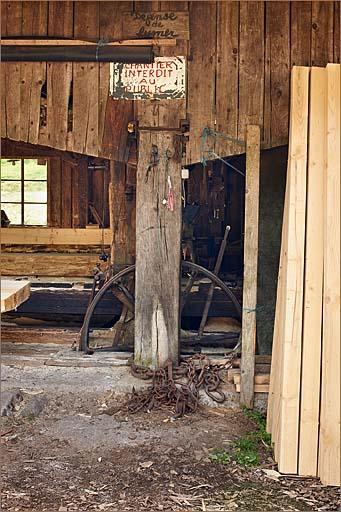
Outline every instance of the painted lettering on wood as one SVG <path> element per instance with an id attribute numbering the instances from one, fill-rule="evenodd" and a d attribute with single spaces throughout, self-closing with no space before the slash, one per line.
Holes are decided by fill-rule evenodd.
<path id="1" fill-rule="evenodd" d="M 125 38 L 138 38 L 147 39 L 152 38 L 163 39 L 189 39 L 189 23 L 188 12 L 161 11 L 159 12 L 125 12 L 122 21 L 122 30 Z"/>
<path id="2" fill-rule="evenodd" d="M 110 78 L 110 92 L 114 99 L 140 100 L 143 99 L 181 99 L 185 98 L 186 87 L 185 62 L 185 57 L 159 57 L 151 64 L 137 64 L 111 63 Z"/>

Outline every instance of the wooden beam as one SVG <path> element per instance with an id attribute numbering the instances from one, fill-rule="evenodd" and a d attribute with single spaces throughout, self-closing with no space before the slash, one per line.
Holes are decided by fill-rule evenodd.
<path id="1" fill-rule="evenodd" d="M 41 253 L 27 254 L 17 253 L 2 253 L 0 257 L 1 265 L 1 270 L 2 276 L 51 276 L 74 277 L 85 277 L 93 275 L 93 269 L 98 261 L 98 254 L 87 254 L 83 255 L 75 254 L 65 254 L 55 253 L 51 254 Z"/>
<path id="2" fill-rule="evenodd" d="M 99 41 L 90 41 L 75 39 L 41 39 L 1 39 L 1 46 L 77 46 L 97 45 Z M 178 40 L 174 39 L 125 39 L 127 40 L 115 41 L 110 41 L 105 44 L 105 46 L 176 46 Z"/>
<path id="3" fill-rule="evenodd" d="M 299 457 L 299 474 L 317 476 L 318 440 L 320 398 L 321 341 L 322 315 L 323 263 L 323 217 L 324 213 L 323 204 L 323 179 L 325 170 L 326 122 L 326 95 L 327 91 L 326 72 L 325 68 L 311 68 L 310 89 L 308 162 L 307 183 L 307 205 L 306 228 L 304 296 L 303 315 L 302 351 L 300 422 Z"/>
<path id="4" fill-rule="evenodd" d="M 9 158 L 13 157 L 18 158 L 25 158 L 30 157 L 35 158 L 40 157 L 59 157 L 69 161 L 73 165 L 78 165 L 80 161 L 85 160 L 87 161 L 87 157 L 81 154 L 58 150 L 54 148 L 17 141 L 1 137 L 1 154 L 2 158 Z"/>
<path id="5" fill-rule="evenodd" d="M 328 92 L 327 115 L 327 162 L 324 179 L 324 276 L 323 299 L 322 365 L 320 427 L 318 474 L 323 484 L 340 486 L 340 325 L 340 185 L 340 65 L 334 64 L 327 64 L 327 86 Z"/>
<path id="6" fill-rule="evenodd" d="M 32 344 L 30 343 L 39 344 L 49 344 L 68 345 L 77 344 L 79 341 L 79 329 L 45 328 L 47 327 L 26 327 L 3 324 L 1 330 L 1 339 L 4 344 L 6 342 Z"/>
<path id="7" fill-rule="evenodd" d="M 259 198 L 260 154 L 260 127 L 256 125 L 249 125 L 246 130 L 246 174 L 245 207 L 244 270 L 243 295 L 242 330 L 241 386 L 241 394 L 240 399 L 241 403 L 250 408 L 253 408 L 256 334 L 257 279 L 258 249 L 258 232 Z"/>
<path id="8" fill-rule="evenodd" d="M 256 374 L 254 380 L 254 384 L 269 384 L 270 380 L 270 374 Z M 240 384 L 241 380 L 241 375 L 237 373 L 233 376 L 234 385 L 235 384 Z"/>
<path id="9" fill-rule="evenodd" d="M 271 359 L 272 359 L 271 355 L 256 355 L 255 357 L 255 361 L 256 365 L 271 365 Z M 240 358 L 236 358 L 238 359 L 233 360 L 233 367 L 237 368 L 240 367 L 241 363 L 241 359 Z"/>
<path id="10" fill-rule="evenodd" d="M 294 67 L 292 73 L 291 96 L 291 112 L 289 142 L 289 155 L 287 179 L 288 185 L 285 208 L 287 212 L 287 237 L 285 241 L 286 254 L 284 265 L 284 272 L 283 315 L 279 335 L 282 354 L 279 409 L 276 415 L 279 419 L 278 432 L 278 457 L 279 471 L 285 473 L 296 473 L 298 468 L 299 417 L 300 392 L 303 304 L 304 264 L 306 205 L 306 190 L 308 119 L 309 77 L 310 69 L 303 67 Z"/>
<path id="11" fill-rule="evenodd" d="M 269 385 L 267 384 L 254 384 L 254 392 L 259 393 L 269 393 Z M 240 384 L 236 384 L 235 386 L 236 388 L 236 392 L 241 392 L 241 388 Z"/>
<path id="12" fill-rule="evenodd" d="M 70 228 L 40 228 L 37 227 L 31 228 L 12 227 L 1 230 L 1 244 L 14 245 L 101 245 L 103 240 L 104 245 L 110 245 L 112 236 L 111 229 L 92 229 L 80 228 L 76 229 Z"/>
<path id="13" fill-rule="evenodd" d="M 135 364 L 156 368 L 164 365 L 170 359 L 174 364 L 178 364 L 179 344 L 179 316 L 181 221 L 181 156 L 178 152 L 175 132 L 144 131 L 140 133 L 137 175 L 136 224 L 136 290 L 135 323 Z M 152 150 L 157 148 L 158 154 L 153 156 Z M 156 163 L 154 167 L 150 165 L 154 158 Z M 164 202 L 168 194 L 168 206 Z"/>
<path id="14" fill-rule="evenodd" d="M 30 294 L 30 282 L 9 280 L 5 280 L 1 279 L 1 313 L 2 313 L 16 309 L 17 307 L 29 298 Z"/>

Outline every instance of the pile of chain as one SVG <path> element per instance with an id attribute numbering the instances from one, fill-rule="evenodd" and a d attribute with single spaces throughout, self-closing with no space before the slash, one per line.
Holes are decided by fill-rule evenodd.
<path id="1" fill-rule="evenodd" d="M 151 385 L 147 390 L 137 391 L 133 388 L 132 394 L 128 400 L 127 405 L 128 412 L 135 413 L 142 411 L 148 412 L 154 409 L 159 409 L 165 407 L 173 409 L 175 417 L 179 417 L 189 413 L 193 413 L 198 409 L 199 403 L 199 392 L 202 388 L 210 398 L 216 402 L 221 403 L 225 401 L 225 394 L 219 388 L 222 381 L 221 375 L 221 371 L 232 367 L 232 362 L 236 355 L 232 353 L 223 364 L 212 364 L 207 356 L 199 354 L 182 360 L 179 367 L 174 368 L 170 361 L 165 367 L 153 371 L 131 364 L 131 371 L 134 376 L 147 380 L 152 379 Z"/>

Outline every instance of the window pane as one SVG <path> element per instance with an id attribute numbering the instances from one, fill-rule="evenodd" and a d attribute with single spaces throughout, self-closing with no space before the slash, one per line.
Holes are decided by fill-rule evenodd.
<path id="1" fill-rule="evenodd" d="M 47 225 L 47 204 L 24 204 L 24 225 Z"/>
<path id="2" fill-rule="evenodd" d="M 11 181 L 7 182 L 2 180 L 1 185 L 1 201 L 4 202 L 20 202 L 21 200 L 21 182 Z"/>
<path id="3" fill-rule="evenodd" d="M 7 216 L 9 219 L 11 224 L 9 225 L 17 224 L 21 224 L 21 205 L 19 204 L 12 204 L 8 203 L 10 204 L 4 204 L 2 205 L 2 209 L 6 212 Z"/>
<path id="4" fill-rule="evenodd" d="M 31 181 L 27 182 L 24 182 L 24 202 L 36 202 L 38 203 L 47 202 L 47 182 L 38 182 Z"/>
<path id="5" fill-rule="evenodd" d="M 41 159 L 24 159 L 24 180 L 47 180 L 47 160 Z"/>
<path id="6" fill-rule="evenodd" d="M 1 159 L 1 179 L 21 179 L 21 160 L 15 159 Z"/>

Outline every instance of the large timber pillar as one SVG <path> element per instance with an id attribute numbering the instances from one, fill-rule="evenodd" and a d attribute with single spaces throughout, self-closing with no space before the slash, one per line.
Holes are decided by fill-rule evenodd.
<path id="1" fill-rule="evenodd" d="M 140 132 L 139 141 L 136 198 L 136 233 L 135 320 L 135 363 L 146 367 L 155 368 L 162 366 L 170 359 L 174 364 L 178 364 L 180 323 L 179 306 L 180 283 L 181 223 L 181 156 L 177 142 L 177 136 L 174 131 L 144 130 Z"/>

